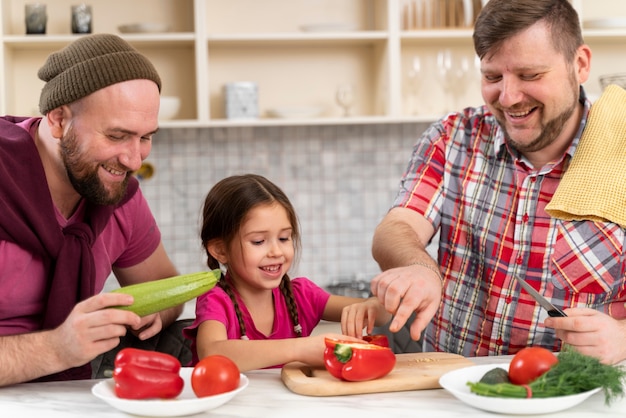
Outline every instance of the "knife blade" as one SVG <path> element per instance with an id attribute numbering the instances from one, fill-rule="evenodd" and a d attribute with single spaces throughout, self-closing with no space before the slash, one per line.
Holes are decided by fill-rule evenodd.
<path id="1" fill-rule="evenodd" d="M 535 290 L 529 283 L 519 277 L 515 276 L 514 277 L 520 284 L 542 307 L 548 311 L 548 315 L 552 317 L 565 317 L 567 316 L 563 311 L 556 307 Z"/>

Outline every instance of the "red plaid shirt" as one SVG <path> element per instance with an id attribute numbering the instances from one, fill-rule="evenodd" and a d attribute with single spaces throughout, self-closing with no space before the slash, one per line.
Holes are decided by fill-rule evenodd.
<path id="1" fill-rule="evenodd" d="M 577 137 L 561 159 L 537 170 L 521 155 L 507 146 L 496 120 L 486 107 L 466 109 L 464 113 L 451 114 L 431 126 L 417 142 L 394 205 L 413 209 L 426 217 L 440 233 L 438 259 L 445 281 L 442 305 L 425 333 L 425 350 L 444 351 L 470 356 L 513 354 L 524 347 L 533 345 L 559 351 L 560 345 L 552 329 L 542 326 L 547 314 L 512 277 L 518 276 L 526 279 L 557 307 L 591 307 L 617 318 L 626 318 L 625 260 L 624 251 L 625 231 L 617 224 L 606 222 L 564 221 L 551 218 L 545 210 L 577 145 L 586 121 L 590 105 L 581 89 L 581 100 L 586 107 Z"/>

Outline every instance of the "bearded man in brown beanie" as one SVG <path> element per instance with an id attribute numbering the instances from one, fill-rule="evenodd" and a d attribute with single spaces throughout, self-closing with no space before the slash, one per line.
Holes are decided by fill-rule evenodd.
<path id="1" fill-rule="evenodd" d="M 164 250 L 158 227 L 132 173 L 138 170 L 150 151 L 152 138 L 157 130 L 161 80 L 153 65 L 128 43 L 114 35 L 98 34 L 80 38 L 59 51 L 50 55 L 38 74 L 45 83 L 41 94 L 39 107 L 43 117 L 27 118 L 6 116 L 0 119 L 0 199 L 2 211 L 0 224 L 0 386 L 35 380 L 59 380 L 91 378 L 90 362 L 99 355 L 115 348 L 129 328 L 142 341 L 154 336 L 180 316 L 182 306 L 144 317 L 112 307 L 132 304 L 133 297 L 117 293 L 100 293 L 111 271 L 122 286 L 173 276 L 178 273 Z"/>

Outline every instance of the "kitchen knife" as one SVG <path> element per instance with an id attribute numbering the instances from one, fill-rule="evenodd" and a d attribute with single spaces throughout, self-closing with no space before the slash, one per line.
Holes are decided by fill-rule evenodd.
<path id="1" fill-rule="evenodd" d="M 556 307 L 535 290 L 531 285 L 524 280 L 519 277 L 515 276 L 514 277 L 529 294 L 544 308 L 548 311 L 548 315 L 552 317 L 565 317 L 567 316 L 563 311 Z"/>

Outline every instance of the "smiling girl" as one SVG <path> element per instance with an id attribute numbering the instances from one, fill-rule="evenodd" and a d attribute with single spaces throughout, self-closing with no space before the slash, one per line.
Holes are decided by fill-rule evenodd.
<path id="1" fill-rule="evenodd" d="M 289 200 L 280 188 L 262 176 L 247 174 L 225 178 L 216 184 L 207 195 L 204 206 L 201 238 L 208 257 L 207 265 L 210 269 L 225 268 L 225 272 L 215 288 L 198 298 L 196 304 L 196 318 L 192 326 L 185 330 L 185 335 L 191 339 L 195 362 L 209 355 L 220 354 L 231 358 L 242 371 L 270 367 L 279 367 L 288 362 L 299 361 L 313 365 L 323 365 L 324 336 L 341 337 L 336 334 L 309 336 L 320 320 L 340 322 L 344 307 L 366 299 L 331 295 L 307 278 L 299 277 L 291 280 L 287 274 L 300 247 L 300 237 L 297 216 Z M 373 318 L 386 318 L 381 306 L 375 299 L 367 299 L 366 308 L 371 313 L 360 326 L 370 332 L 374 325 Z"/>

